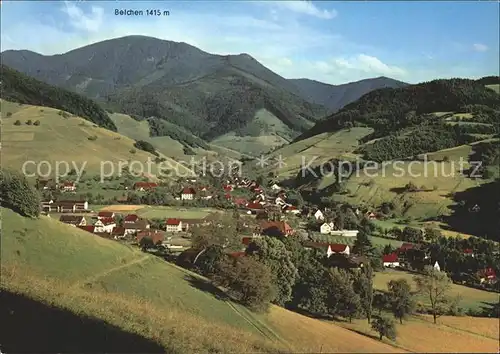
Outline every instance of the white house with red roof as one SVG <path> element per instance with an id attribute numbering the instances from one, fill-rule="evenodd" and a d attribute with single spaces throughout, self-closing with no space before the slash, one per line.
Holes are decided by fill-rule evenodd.
<path id="1" fill-rule="evenodd" d="M 195 190 L 193 188 L 187 187 L 183 189 L 181 193 L 181 200 L 193 200 L 196 194 Z"/>
<path id="2" fill-rule="evenodd" d="M 100 211 L 97 216 L 98 219 L 107 218 L 115 218 L 115 213 L 110 211 Z"/>
<path id="3" fill-rule="evenodd" d="M 169 232 L 181 232 L 183 228 L 183 224 L 181 220 L 179 219 L 174 218 L 171 218 L 167 219 L 165 224 L 166 226 L 166 231 Z"/>
<path id="4" fill-rule="evenodd" d="M 348 245 L 340 244 L 329 244 L 327 250 L 327 257 L 329 257 L 334 254 L 343 254 L 349 256 L 350 254 L 350 248 Z"/>
<path id="5" fill-rule="evenodd" d="M 125 224 L 130 223 L 134 223 L 138 221 L 140 219 L 138 215 L 134 214 L 129 214 L 124 218 L 124 222 Z"/>
<path id="6" fill-rule="evenodd" d="M 390 253 L 392 254 L 384 255 L 382 256 L 383 266 L 392 268 L 399 267 L 400 265 L 399 258 L 397 254 L 398 253 Z"/>
<path id="7" fill-rule="evenodd" d="M 70 191 L 74 191 L 76 190 L 76 186 L 75 182 L 66 181 L 61 184 L 60 187 L 61 190 L 66 192 Z"/>
<path id="8" fill-rule="evenodd" d="M 95 233 L 111 233 L 116 226 L 116 221 L 112 218 L 107 217 L 109 218 L 102 218 L 97 220 L 94 224 L 95 229 L 94 230 Z"/>

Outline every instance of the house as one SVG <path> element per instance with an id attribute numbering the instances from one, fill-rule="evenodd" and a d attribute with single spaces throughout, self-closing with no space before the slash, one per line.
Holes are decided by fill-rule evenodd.
<path id="1" fill-rule="evenodd" d="M 300 214 L 301 212 L 298 208 L 292 205 L 286 205 L 288 206 L 284 206 L 282 210 L 286 213 L 290 213 L 296 215 Z"/>
<path id="2" fill-rule="evenodd" d="M 135 222 L 128 222 L 123 224 L 125 229 L 125 235 L 135 234 L 136 233 L 150 228 L 150 225 L 148 221 L 144 219 L 143 219 L 138 218 Z"/>
<path id="3" fill-rule="evenodd" d="M 392 268 L 399 267 L 400 265 L 399 259 L 397 253 L 390 253 L 392 254 L 384 255 L 382 256 L 383 266 Z"/>
<path id="4" fill-rule="evenodd" d="M 290 225 L 283 221 L 269 221 L 265 220 L 260 223 L 260 234 L 263 235 L 282 237 L 285 237 L 293 235 L 294 231 L 290 226 Z"/>
<path id="5" fill-rule="evenodd" d="M 134 214 L 128 214 L 124 219 L 124 224 L 130 224 L 135 223 L 140 219 L 138 215 Z"/>
<path id="6" fill-rule="evenodd" d="M 111 233 L 114 238 L 124 238 L 126 235 L 126 231 L 125 227 L 124 227 L 117 226 L 113 228 L 112 233 Z"/>
<path id="7" fill-rule="evenodd" d="M 173 218 L 170 218 L 166 220 L 166 231 L 169 232 L 179 232 L 183 231 L 183 224 L 181 220 Z"/>
<path id="8" fill-rule="evenodd" d="M 282 189 L 281 186 L 280 187 L 277 183 L 273 183 L 270 187 L 272 190 L 277 191 L 278 191 Z"/>
<path id="9" fill-rule="evenodd" d="M 318 209 L 314 214 L 314 218 L 319 221 L 324 221 L 325 218 L 323 213 L 322 211 Z"/>
<path id="10" fill-rule="evenodd" d="M 71 213 L 80 212 L 86 212 L 88 209 L 88 201 L 75 201 L 67 200 L 57 201 L 49 200 L 47 201 L 43 201 L 41 204 L 42 211 L 47 212 Z"/>
<path id="11" fill-rule="evenodd" d="M 114 220 L 115 216 L 116 216 L 114 212 L 106 211 L 100 211 L 97 216 L 98 219 L 109 218 L 113 218 Z"/>
<path id="12" fill-rule="evenodd" d="M 113 230 L 116 226 L 116 221 L 112 218 L 101 218 L 103 219 L 98 219 L 94 224 L 96 234 L 97 233 L 112 233 Z"/>
<path id="13" fill-rule="evenodd" d="M 59 221 L 72 226 L 84 226 L 86 225 L 86 221 L 84 217 L 80 215 L 61 215 Z"/>
<path id="14" fill-rule="evenodd" d="M 468 249 L 464 249 L 463 254 L 467 256 L 473 257 L 475 256 L 474 253 L 473 249 L 467 248 Z"/>
<path id="15" fill-rule="evenodd" d="M 188 228 L 194 227 L 205 226 L 210 224 L 210 221 L 209 221 L 205 219 L 179 219 L 182 223 L 182 231 L 187 231 L 190 229 Z"/>
<path id="16" fill-rule="evenodd" d="M 491 283 L 496 281 L 497 277 L 494 269 L 490 267 L 488 267 L 477 272 L 477 276 L 479 277 L 481 283 Z"/>
<path id="17" fill-rule="evenodd" d="M 71 182 L 67 181 L 65 182 L 64 182 L 60 185 L 60 189 L 65 192 L 69 192 L 74 191 L 76 190 L 76 186 L 75 182 Z"/>
<path id="18" fill-rule="evenodd" d="M 329 234 L 334 230 L 335 226 L 333 222 L 329 222 L 331 223 L 323 223 L 320 227 L 320 233 L 323 234 Z"/>
<path id="19" fill-rule="evenodd" d="M 186 187 L 186 188 L 183 189 L 181 193 L 181 200 L 193 200 L 196 193 L 194 189 Z"/>
<path id="20" fill-rule="evenodd" d="M 411 249 L 415 249 L 415 245 L 410 243 L 404 243 L 398 248 L 397 252 L 399 253 L 403 253 Z"/>
<path id="21" fill-rule="evenodd" d="M 329 244 L 326 252 L 328 259 L 331 255 L 336 254 L 343 254 L 349 256 L 350 254 L 350 248 L 348 245 L 340 244 Z"/>
<path id="22" fill-rule="evenodd" d="M 226 192 L 230 192 L 234 190 L 234 187 L 231 185 L 228 184 L 223 186 L 223 190 Z"/>
<path id="23" fill-rule="evenodd" d="M 251 212 L 256 212 L 264 209 L 263 205 L 259 203 L 253 202 L 249 203 L 247 203 L 246 208 Z"/>
<path id="24" fill-rule="evenodd" d="M 278 205 L 282 206 L 287 205 L 287 204 L 284 199 L 280 196 L 277 196 L 275 200 L 275 204 Z"/>
<path id="25" fill-rule="evenodd" d="M 360 232 L 357 230 L 332 230 L 330 233 L 330 235 L 334 236 L 351 237 L 357 237 L 357 234 Z"/>
<path id="26" fill-rule="evenodd" d="M 95 227 L 92 225 L 84 225 L 86 226 L 80 225 L 82 226 L 77 226 L 78 228 L 88 232 L 93 233 L 95 232 Z"/>
<path id="27" fill-rule="evenodd" d="M 139 244 L 143 238 L 150 238 L 153 242 L 154 245 L 161 244 L 165 239 L 165 233 L 159 230 L 145 230 L 137 233 L 136 239 Z"/>
<path id="28" fill-rule="evenodd" d="M 147 182 L 136 182 L 133 187 L 133 189 L 137 191 L 141 191 L 150 190 L 155 188 L 159 186 L 158 185 L 157 183 Z"/>

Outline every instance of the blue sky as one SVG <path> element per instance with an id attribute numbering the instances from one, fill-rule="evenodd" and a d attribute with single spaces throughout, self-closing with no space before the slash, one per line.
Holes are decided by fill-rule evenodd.
<path id="1" fill-rule="evenodd" d="M 499 2 L 439 2 L 435 1 L 347 2 L 274 1 L 256 2 L 230 1 L 154 2 L 80 1 L 76 2 L 4 1 L 1 6 L 1 49 L 26 49 L 48 55 L 59 54 L 81 46 L 107 39 L 135 34 L 146 35 L 168 40 L 186 42 L 210 53 L 221 54 L 248 53 L 277 73 L 288 78 L 305 77 L 333 84 L 339 84 L 377 76 L 386 76 L 413 83 L 439 78 L 458 77 L 476 77 L 499 74 Z M 114 16 L 115 8 L 126 9 L 153 9 L 168 10 L 171 16 L 149 17 Z"/>

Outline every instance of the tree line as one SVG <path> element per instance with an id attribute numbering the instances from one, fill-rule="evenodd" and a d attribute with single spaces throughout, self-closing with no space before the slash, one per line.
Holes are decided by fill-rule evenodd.
<path id="1" fill-rule="evenodd" d="M 95 102 L 78 94 L 58 87 L 52 86 L 21 73 L 1 64 L 2 82 L 2 98 L 10 101 L 33 105 L 50 107 L 63 110 L 86 119 L 102 127 L 109 129 L 113 131 L 118 131 L 114 123 L 103 109 Z"/>

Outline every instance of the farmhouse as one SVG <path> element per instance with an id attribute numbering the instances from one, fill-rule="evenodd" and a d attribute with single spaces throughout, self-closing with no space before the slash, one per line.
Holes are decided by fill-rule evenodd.
<path id="1" fill-rule="evenodd" d="M 301 212 L 298 208 L 292 205 L 288 205 L 282 208 L 285 213 L 291 213 L 295 215 L 300 214 Z"/>
<path id="2" fill-rule="evenodd" d="M 66 181 L 68 182 L 63 182 L 60 187 L 61 190 L 65 192 L 75 191 L 76 189 L 76 184 L 73 182 L 72 182 Z"/>
<path id="3" fill-rule="evenodd" d="M 140 219 L 138 215 L 134 214 L 128 214 L 124 219 L 124 224 L 130 224 L 135 223 Z"/>
<path id="4" fill-rule="evenodd" d="M 349 256 L 350 254 L 350 249 L 348 245 L 340 244 L 329 244 L 326 253 L 327 253 L 327 257 L 329 257 L 334 254 L 343 254 Z"/>
<path id="5" fill-rule="evenodd" d="M 335 228 L 335 226 L 333 222 L 329 222 L 331 223 L 323 223 L 320 227 L 320 233 L 323 234 L 330 234 Z"/>
<path id="6" fill-rule="evenodd" d="M 116 221 L 112 218 L 104 218 L 97 220 L 94 224 L 96 234 L 97 233 L 111 233 L 116 226 Z"/>
<path id="7" fill-rule="evenodd" d="M 83 216 L 75 215 L 61 215 L 59 221 L 72 226 L 84 226 L 86 225 L 86 221 L 84 217 Z"/>
<path id="8" fill-rule="evenodd" d="M 173 218 L 170 218 L 166 220 L 166 231 L 169 232 L 179 232 L 183 231 L 183 224 L 181 220 Z"/>
<path id="9" fill-rule="evenodd" d="M 260 228 L 260 234 L 270 236 L 285 237 L 293 235 L 294 231 L 289 224 L 283 221 L 266 221 L 261 221 Z"/>
<path id="10" fill-rule="evenodd" d="M 112 236 L 115 238 L 124 238 L 126 235 L 126 229 L 123 227 L 117 226 L 113 228 L 112 232 Z"/>
<path id="11" fill-rule="evenodd" d="M 192 188 L 187 187 L 183 189 L 181 193 L 181 200 L 193 200 L 196 193 L 194 189 Z"/>
<path id="12" fill-rule="evenodd" d="M 384 254 L 382 258 L 383 262 L 383 266 L 386 267 L 394 268 L 395 267 L 399 267 L 400 265 L 399 259 L 397 254 L 395 253 L 390 253 L 392 254 L 385 255 Z"/>
<path id="13" fill-rule="evenodd" d="M 479 278 L 481 283 L 492 283 L 496 281 L 497 277 L 495 272 L 493 268 L 489 267 L 479 271 L 477 274 Z"/>
<path id="14" fill-rule="evenodd" d="M 137 191 L 141 191 L 150 190 L 155 188 L 159 186 L 158 185 L 157 183 L 147 182 L 136 182 L 133 187 L 133 189 Z"/>
<path id="15" fill-rule="evenodd" d="M 150 238 L 153 242 L 155 245 L 163 243 L 163 242 L 165 238 L 165 234 L 162 232 L 158 230 L 146 230 L 137 233 L 136 239 L 138 243 L 144 238 Z"/>
<path id="16" fill-rule="evenodd" d="M 114 220 L 115 216 L 116 216 L 114 212 L 106 211 L 100 211 L 97 216 L 98 219 L 109 218 L 113 218 Z"/>
<path id="17" fill-rule="evenodd" d="M 41 207 L 44 212 L 54 212 L 65 213 L 86 212 L 88 209 L 88 201 L 72 201 L 68 200 L 62 201 L 56 201 L 50 200 L 48 201 L 44 201 L 41 203 Z"/>
<path id="18" fill-rule="evenodd" d="M 136 233 L 150 228 L 150 225 L 147 220 L 143 219 L 138 219 L 134 222 L 132 222 L 124 223 L 125 233 L 125 235 L 128 235 Z"/>

